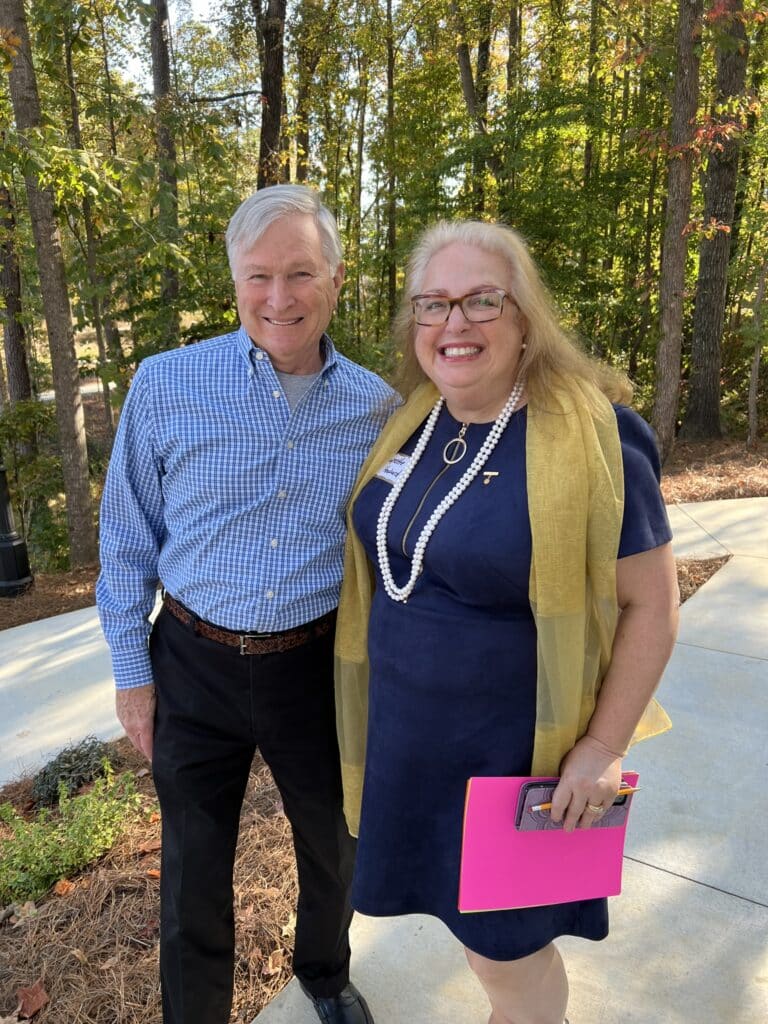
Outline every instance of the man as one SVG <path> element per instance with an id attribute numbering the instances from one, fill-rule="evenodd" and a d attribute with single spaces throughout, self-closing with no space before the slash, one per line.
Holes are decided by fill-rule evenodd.
<path id="1" fill-rule="evenodd" d="M 349 981 L 349 887 L 354 847 L 343 820 L 332 680 L 333 627 L 341 574 L 345 505 L 360 464 L 398 399 L 381 379 L 337 354 L 326 332 L 345 275 L 336 223 L 314 192 L 302 186 L 279 185 L 247 198 L 231 219 L 226 239 L 241 325 L 235 333 L 149 358 L 138 369 L 122 413 L 101 511 L 102 571 L 96 588 L 101 620 L 112 654 L 119 718 L 134 745 L 151 759 L 163 820 L 160 957 L 164 1024 L 227 1024 L 231 1008 L 234 940 L 232 874 L 240 809 L 254 751 L 258 748 L 272 771 L 292 828 L 300 882 L 293 969 L 322 1021 L 332 1024 L 372 1024 L 367 1004 Z M 151 631 L 148 622 L 158 583 L 164 587 L 164 605 Z"/>

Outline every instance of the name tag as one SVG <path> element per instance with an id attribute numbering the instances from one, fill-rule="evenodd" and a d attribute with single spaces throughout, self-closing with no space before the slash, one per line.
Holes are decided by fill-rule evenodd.
<path id="1" fill-rule="evenodd" d="M 383 467 L 379 470 L 376 477 L 390 484 L 394 484 L 400 475 L 410 463 L 410 456 L 402 453 L 398 453 Z"/>

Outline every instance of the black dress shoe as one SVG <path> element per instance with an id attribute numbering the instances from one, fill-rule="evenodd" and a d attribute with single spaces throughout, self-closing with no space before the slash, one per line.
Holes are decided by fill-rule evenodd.
<path id="1" fill-rule="evenodd" d="M 374 1024 L 374 1020 L 364 999 L 355 987 L 350 982 L 338 995 L 331 997 L 315 997 L 302 985 L 301 987 L 312 1003 L 322 1024 Z"/>

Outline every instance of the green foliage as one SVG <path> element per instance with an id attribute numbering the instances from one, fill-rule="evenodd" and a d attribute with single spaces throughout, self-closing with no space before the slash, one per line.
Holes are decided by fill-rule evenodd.
<path id="1" fill-rule="evenodd" d="M 32 821 L 26 821 L 7 803 L 0 806 L 0 905 L 38 899 L 59 879 L 72 876 L 108 851 L 120 835 L 126 823 L 137 815 L 140 803 L 132 776 L 128 773 L 115 777 L 110 767 L 105 764 L 105 777 L 97 780 L 89 792 L 70 798 L 63 783 L 60 792 L 58 814 L 43 808 Z"/>
<path id="2" fill-rule="evenodd" d="M 0 413 L 0 447 L 4 456 L 11 499 L 15 514 L 17 531 L 27 540 L 33 571 L 54 571 L 66 568 L 68 563 L 68 547 L 61 464 L 56 448 L 55 410 L 52 404 L 31 399 L 8 406 Z"/>
<path id="3" fill-rule="evenodd" d="M 79 743 L 65 748 L 41 769 L 33 778 L 32 793 L 34 801 L 38 804 L 52 805 L 58 801 L 62 790 L 70 797 L 85 783 L 90 782 L 105 771 L 107 751 L 106 745 L 94 736 L 89 736 Z"/>

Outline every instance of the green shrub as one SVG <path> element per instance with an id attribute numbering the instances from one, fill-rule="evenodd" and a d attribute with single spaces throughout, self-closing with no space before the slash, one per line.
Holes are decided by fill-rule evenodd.
<path id="1" fill-rule="evenodd" d="M 65 748 L 41 769 L 33 779 L 32 796 L 36 803 L 52 805 L 58 801 L 61 785 L 64 785 L 67 795 L 71 796 L 84 784 L 103 774 L 105 770 L 107 750 L 106 744 L 91 735 L 79 743 Z"/>
<path id="2" fill-rule="evenodd" d="M 104 777 L 97 780 L 89 792 L 73 798 L 69 797 L 63 784 L 60 789 L 58 814 L 43 808 L 33 821 L 26 821 L 7 803 L 0 805 L 0 821 L 5 827 L 0 834 L 0 906 L 40 898 L 57 880 L 75 874 L 107 852 L 118 838 L 127 822 L 138 814 L 140 801 L 132 775 L 126 773 L 116 777 L 107 763 Z"/>

